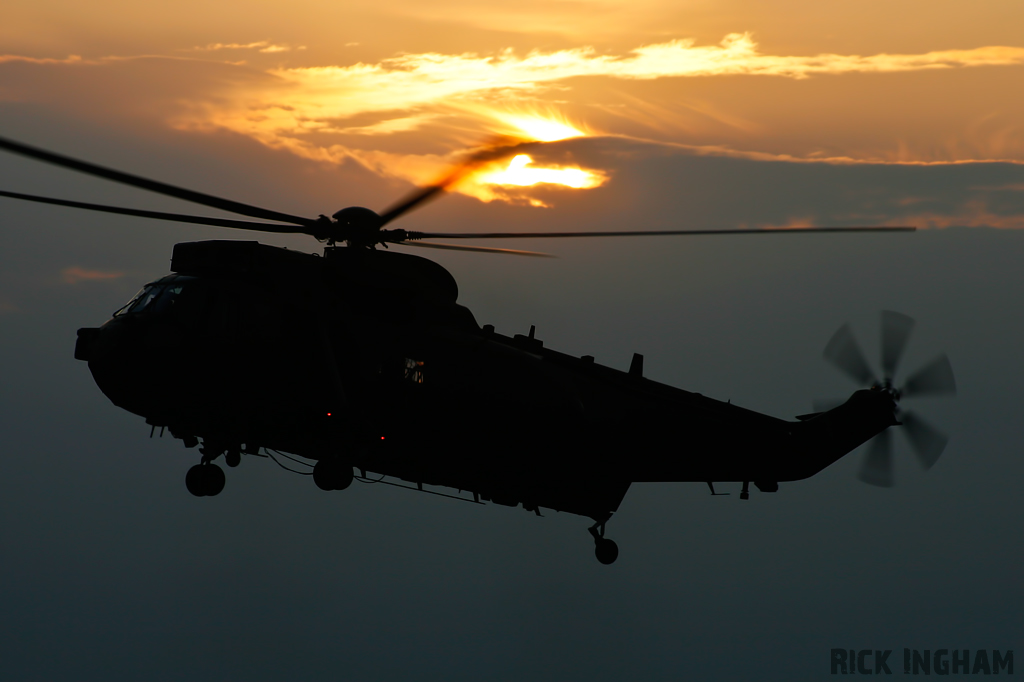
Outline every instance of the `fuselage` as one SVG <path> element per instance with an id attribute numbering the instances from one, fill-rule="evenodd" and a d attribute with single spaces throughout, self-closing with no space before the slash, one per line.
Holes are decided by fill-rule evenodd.
<path id="1" fill-rule="evenodd" d="M 842 407 L 803 421 L 786 421 L 643 378 L 638 364 L 628 373 L 549 349 L 531 335 L 506 336 L 477 324 L 471 312 L 457 303 L 456 280 L 435 262 L 409 255 L 342 248 L 328 249 L 323 258 L 249 242 L 203 242 L 176 245 L 171 275 L 152 283 L 102 327 L 80 333 L 79 356 L 87 360 L 98 385 L 113 402 L 193 445 L 198 440 L 231 448 L 267 447 L 314 459 L 335 458 L 364 471 L 474 492 L 499 503 L 549 507 L 599 518 L 616 509 L 631 481 L 753 481 L 766 490 L 813 475 L 894 422 L 892 398 L 876 391 L 860 391 Z"/>

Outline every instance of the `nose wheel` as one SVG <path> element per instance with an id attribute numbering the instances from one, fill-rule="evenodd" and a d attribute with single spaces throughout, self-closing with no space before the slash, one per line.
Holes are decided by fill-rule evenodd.
<path id="1" fill-rule="evenodd" d="M 595 542 L 595 555 L 598 561 L 605 565 L 609 565 L 615 562 L 618 556 L 619 551 L 616 543 L 612 540 L 605 537 L 605 526 L 607 519 L 594 524 L 588 530 L 593 537 Z"/>
<path id="2" fill-rule="evenodd" d="M 186 487 L 191 494 L 198 497 L 218 495 L 224 488 L 226 479 L 223 470 L 214 463 L 205 462 L 192 466 L 188 471 L 185 478 Z"/>

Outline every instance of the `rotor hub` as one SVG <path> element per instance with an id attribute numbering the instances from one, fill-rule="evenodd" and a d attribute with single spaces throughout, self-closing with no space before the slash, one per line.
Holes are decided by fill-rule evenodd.
<path id="1" fill-rule="evenodd" d="M 898 406 L 901 396 L 901 392 L 894 384 L 892 378 L 886 377 L 881 381 L 877 381 L 871 386 L 872 390 L 883 392 L 889 395 L 889 396 Z"/>
<path id="2" fill-rule="evenodd" d="M 330 244 L 339 241 L 346 241 L 349 246 L 371 248 L 379 242 L 382 220 L 376 212 L 367 208 L 355 206 L 342 209 L 333 214 L 334 223 L 331 235 L 328 240 Z"/>

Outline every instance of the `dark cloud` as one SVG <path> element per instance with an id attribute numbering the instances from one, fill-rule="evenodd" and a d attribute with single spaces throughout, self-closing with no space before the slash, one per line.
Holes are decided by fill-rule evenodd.
<path id="1" fill-rule="evenodd" d="M 590 138 L 543 145 L 532 152 L 540 162 L 577 163 L 587 167 L 608 168 L 612 181 L 599 189 L 577 192 L 551 188 L 541 198 L 563 210 L 539 213 L 534 220 L 562 222 L 568 212 L 574 220 L 615 220 L 668 229 L 672 227 L 717 228 L 822 224 L 841 225 L 913 224 L 922 227 L 1024 227 L 1024 192 L 1020 191 L 1024 165 L 1012 163 L 909 164 L 794 162 L 763 155 L 744 154 L 711 147 L 683 147 L 617 138 Z"/>

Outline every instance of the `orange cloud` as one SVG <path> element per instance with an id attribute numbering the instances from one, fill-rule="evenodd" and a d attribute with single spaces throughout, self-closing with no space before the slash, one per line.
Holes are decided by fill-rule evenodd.
<path id="1" fill-rule="evenodd" d="M 984 66 L 1024 64 L 1024 48 L 1000 46 L 910 54 L 783 56 L 760 54 L 750 34 L 733 33 L 725 37 L 718 46 L 696 46 L 692 40 L 677 40 L 639 47 L 624 55 L 598 54 L 594 48 L 584 47 L 546 53 L 535 50 L 522 58 L 509 49 L 496 55 L 422 53 L 404 55 L 369 64 L 274 69 L 270 72 L 314 99 L 321 94 L 347 99 L 333 103 L 334 113 L 356 110 L 395 110 L 479 94 L 511 90 L 530 91 L 552 83 L 578 77 L 602 77 L 649 80 L 663 78 L 726 75 L 767 75 L 801 79 L 821 74 L 909 71 Z"/>
<path id="2" fill-rule="evenodd" d="M 490 57 L 473 54 L 448 55 L 433 53 L 403 55 L 372 64 L 271 69 L 270 73 L 280 79 L 278 92 L 245 93 L 266 100 L 284 96 L 293 103 L 291 112 L 277 116 L 268 124 L 281 130 L 330 132 L 329 121 L 369 111 L 396 112 L 397 119 L 420 116 L 421 107 L 442 105 L 501 120 L 504 112 L 494 98 L 515 91 L 525 96 L 564 80 L 586 76 L 644 80 L 719 75 L 765 75 L 801 79 L 812 75 L 945 69 L 963 67 L 1024 64 L 1024 48 L 995 46 L 964 50 L 939 51 L 916 55 L 855 55 L 777 56 L 760 54 L 749 34 L 730 34 L 717 46 L 696 46 L 692 40 L 677 40 L 637 48 L 626 55 L 603 55 L 588 47 L 546 53 L 533 52 L 521 58 L 509 50 Z"/>
<path id="3" fill-rule="evenodd" d="M 1024 160 L 1024 128 L 1019 124 L 1022 101 L 1003 94 L 1019 70 L 993 69 L 968 77 L 985 96 L 951 99 L 945 82 L 965 83 L 957 74 L 974 67 L 1024 65 L 1024 47 L 995 46 L 905 54 L 844 55 L 828 53 L 806 56 L 764 54 L 748 33 L 731 33 L 716 45 L 698 45 L 694 40 L 672 40 L 607 54 L 588 47 L 550 51 L 444 54 L 427 52 L 341 66 L 243 68 L 197 57 L 107 57 L 88 62 L 75 57 L 58 60 L 6 56 L 0 60 L 29 62 L 35 67 L 11 66 L 0 95 L 17 100 L 54 102 L 80 112 L 91 106 L 107 120 L 113 107 L 109 96 L 96 104 L 97 93 L 131 92 L 115 109 L 189 131 L 230 131 L 305 158 L 334 165 L 354 161 L 378 174 L 419 183 L 432 181 L 462 150 L 493 134 L 540 142 L 599 136 L 623 137 L 689 153 L 775 161 L 838 164 L 936 164 Z M 454 189 L 484 200 L 522 200 L 531 186 L 464 182 Z M 212 43 L 195 49 L 202 52 L 299 50 L 266 40 L 242 43 Z M 839 79 L 813 76 L 899 72 L 947 73 L 939 83 L 934 76 L 890 76 L 837 86 Z M 572 169 L 572 158 L 547 159 L 539 147 L 529 170 Z M 692 78 L 687 88 L 651 86 L 654 80 Z M 917 83 L 929 82 L 926 102 Z M 605 178 L 598 169 L 579 169 Z"/>
<path id="4" fill-rule="evenodd" d="M 948 202 L 944 208 L 914 211 L 913 206 L 928 203 L 933 204 L 946 202 L 936 201 L 936 197 L 916 196 L 903 196 L 890 199 L 892 209 L 866 213 L 856 210 L 839 214 L 838 219 L 807 214 L 793 217 L 781 222 L 758 223 L 749 227 L 797 230 L 812 226 L 847 226 L 851 225 L 872 226 L 910 226 L 922 230 L 930 229 L 965 228 L 1024 229 L 1024 213 L 1014 211 L 1009 207 L 1001 213 L 996 213 L 984 198 L 974 197 Z"/>
<path id="5" fill-rule="evenodd" d="M 0 64 L 15 62 L 44 65 L 55 64 L 71 64 L 92 63 L 90 62 L 85 62 L 80 55 L 71 55 L 64 59 L 48 58 L 34 58 L 16 55 L 0 55 Z"/>
<path id="6" fill-rule="evenodd" d="M 439 168 L 429 156 L 414 160 L 407 155 L 385 154 L 369 138 L 430 131 L 432 138 L 466 137 L 466 130 L 517 135 L 520 139 L 545 141 L 590 134 L 582 124 L 570 123 L 549 103 L 539 115 L 522 114 L 523 106 L 540 106 L 538 96 L 554 89 L 568 90 L 567 81 L 585 76 L 637 81 L 670 78 L 742 75 L 805 79 L 817 75 L 937 70 L 985 66 L 1024 64 L 1024 48 L 999 46 L 909 54 L 781 56 L 761 53 L 749 33 L 732 33 L 716 45 L 698 45 L 692 40 L 677 40 L 642 46 L 623 54 L 601 54 L 589 47 L 517 55 L 510 49 L 492 55 L 424 53 L 402 55 L 377 62 L 342 66 L 280 67 L 266 71 L 273 79 L 236 86 L 213 102 L 193 106 L 175 118 L 172 125 L 184 129 L 225 129 L 248 136 L 272 148 L 285 149 L 306 158 L 335 163 L 351 158 L 382 174 L 423 181 L 422 168 L 429 167 L 429 176 Z M 879 162 L 888 159 L 833 155 L 815 161 L 835 163 Z M 769 154 L 772 159 L 793 159 L 783 154 Z M 715 112 L 706 105 L 700 112 Z"/>
<path id="7" fill-rule="evenodd" d="M 925 212 L 908 216 L 902 219 L 922 229 L 939 229 L 951 227 L 988 227 L 1002 229 L 1024 229 L 1024 214 L 997 214 L 992 212 L 985 202 L 978 200 L 973 200 L 965 203 L 958 211 L 946 214 L 934 212 Z"/>
<path id="8" fill-rule="evenodd" d="M 84 281 L 102 281 L 116 279 L 123 277 L 125 273 L 121 272 L 116 272 L 93 270 L 86 269 L 78 266 L 71 266 L 61 271 L 62 281 L 68 284 L 77 284 Z"/>
<path id="9" fill-rule="evenodd" d="M 294 48 L 286 45 L 280 45 L 272 43 L 268 41 L 258 41 L 243 44 L 237 43 L 212 43 L 205 46 L 198 46 L 191 49 L 198 51 L 242 50 L 256 50 L 262 53 L 272 53 L 287 52 L 293 50 L 305 50 L 306 46 L 299 46 Z"/>

